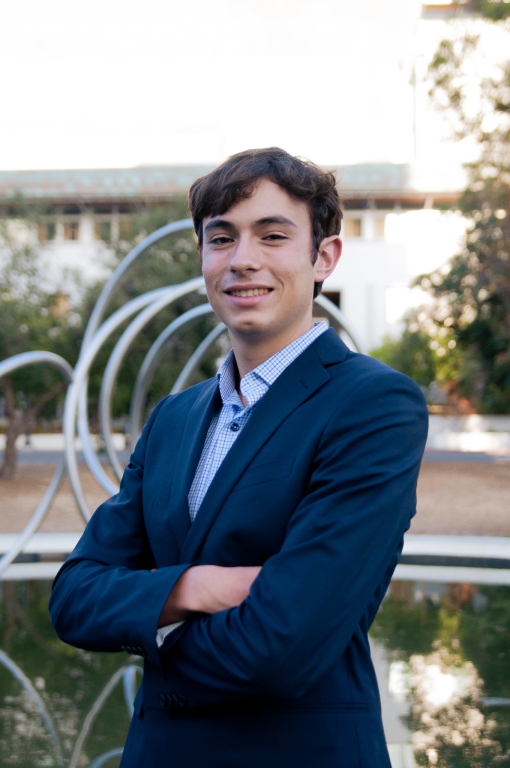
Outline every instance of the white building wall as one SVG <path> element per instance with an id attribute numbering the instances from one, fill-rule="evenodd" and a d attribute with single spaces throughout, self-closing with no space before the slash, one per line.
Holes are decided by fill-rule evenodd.
<path id="1" fill-rule="evenodd" d="M 386 297 L 387 289 L 396 286 L 408 287 L 409 282 L 405 246 L 401 244 L 390 244 L 381 239 L 345 238 L 343 253 L 335 272 L 325 282 L 324 291 L 341 291 L 341 309 L 357 330 L 367 350 L 379 346 L 386 334 L 397 334 L 402 326 L 401 322 L 389 323 L 387 317 Z"/>
<path id="2" fill-rule="evenodd" d="M 410 288 L 418 275 L 440 269 L 454 254 L 459 252 L 466 227 L 466 221 L 460 214 L 451 212 L 442 215 L 438 210 L 424 209 L 410 211 L 369 209 L 346 211 L 345 218 L 361 218 L 361 237 L 348 237 L 348 224 L 343 227 L 343 254 L 335 271 L 325 283 L 324 291 L 341 291 L 341 309 L 357 330 L 367 350 L 379 346 L 387 334 L 398 338 L 403 329 L 403 316 L 412 308 L 431 300 L 420 288 Z M 385 217 L 384 237 L 378 226 L 378 219 Z"/>

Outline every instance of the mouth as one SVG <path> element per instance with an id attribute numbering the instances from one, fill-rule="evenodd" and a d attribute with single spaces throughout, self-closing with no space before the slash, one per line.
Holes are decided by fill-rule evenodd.
<path id="1" fill-rule="evenodd" d="M 270 293 L 274 289 L 268 288 L 252 288 L 248 289 L 233 289 L 225 291 L 229 295 L 241 298 L 247 298 L 257 296 L 265 295 Z"/>

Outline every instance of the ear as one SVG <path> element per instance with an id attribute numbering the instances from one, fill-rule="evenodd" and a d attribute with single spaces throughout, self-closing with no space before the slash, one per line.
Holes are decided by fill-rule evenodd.
<path id="1" fill-rule="evenodd" d="M 342 242 L 339 235 L 333 235 L 323 239 L 319 247 L 319 253 L 316 261 L 314 265 L 315 278 L 315 282 L 321 282 L 331 275 L 335 268 L 340 258 L 342 251 Z"/>

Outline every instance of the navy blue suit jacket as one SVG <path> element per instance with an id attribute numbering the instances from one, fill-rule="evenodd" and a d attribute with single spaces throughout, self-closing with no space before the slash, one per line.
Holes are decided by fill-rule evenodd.
<path id="1" fill-rule="evenodd" d="M 427 431 L 427 410 L 419 388 L 409 379 L 369 357 L 351 352 L 331 329 L 309 346 L 282 374 L 263 397 L 212 481 L 194 523 L 190 524 L 187 497 L 213 413 L 221 404 L 216 380 L 210 380 L 163 400 L 155 407 L 126 468 L 119 493 L 98 507 L 79 543 L 57 576 L 50 605 L 54 626 L 62 640 L 88 650 L 131 650 L 145 657 L 145 670 L 122 763 L 123 768 L 283 768 L 389 768 L 376 681 L 366 635 L 385 593 L 402 548 L 403 536 L 415 511 L 417 478 Z M 168 637 L 161 651 L 155 643 L 159 614 L 174 583 L 190 564 L 216 564 L 222 566 L 264 566 L 248 597 L 239 607 L 189 621 Z"/>

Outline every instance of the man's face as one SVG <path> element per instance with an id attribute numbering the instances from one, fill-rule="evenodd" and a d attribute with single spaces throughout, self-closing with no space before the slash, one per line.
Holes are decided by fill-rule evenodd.
<path id="1" fill-rule="evenodd" d="M 282 337 L 296 338 L 311 327 L 311 314 L 314 280 L 324 280 L 322 258 L 312 265 L 312 236 L 310 215 L 306 204 L 292 199 L 281 187 L 266 179 L 262 179 L 251 197 L 238 203 L 222 215 L 206 218 L 203 222 L 202 266 L 209 300 L 216 314 L 227 326 L 234 337 L 252 337 L 254 341 Z"/>

